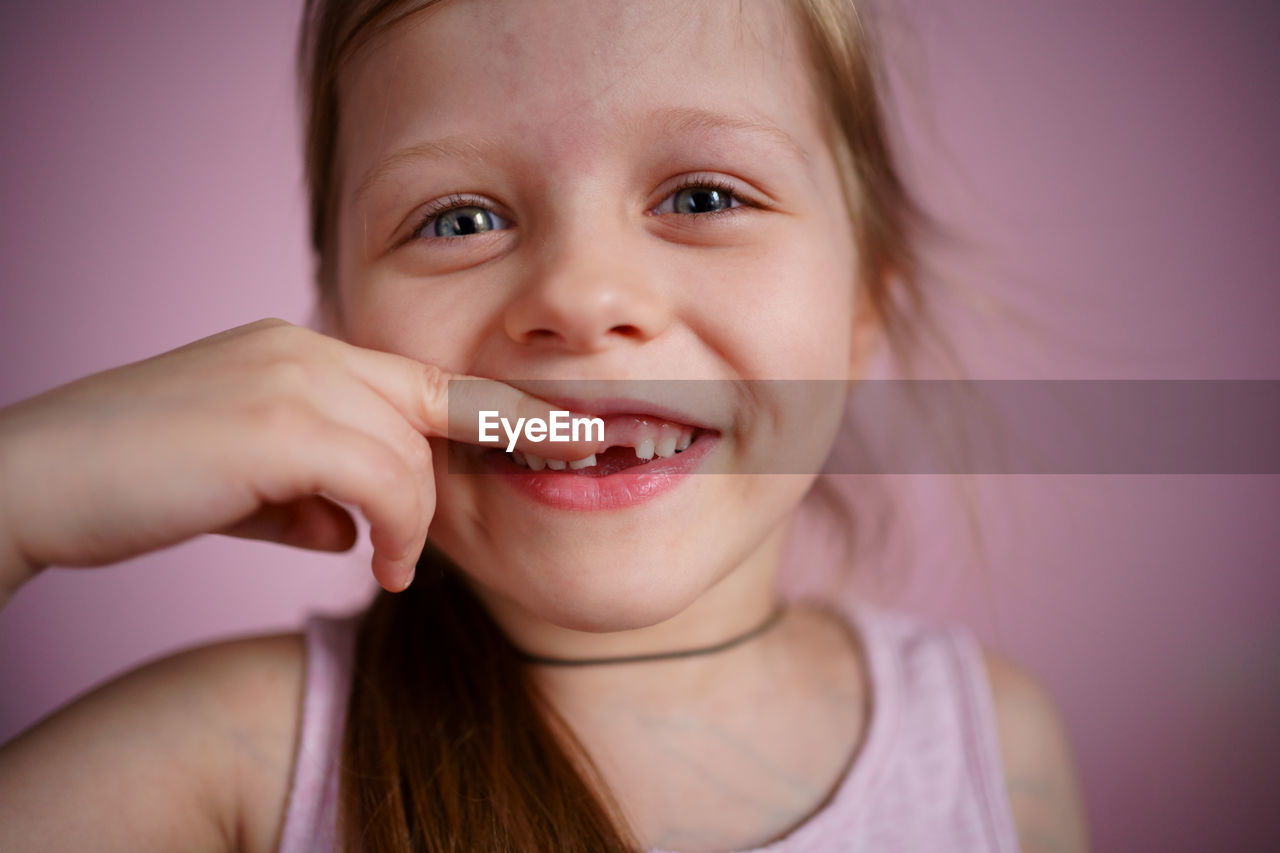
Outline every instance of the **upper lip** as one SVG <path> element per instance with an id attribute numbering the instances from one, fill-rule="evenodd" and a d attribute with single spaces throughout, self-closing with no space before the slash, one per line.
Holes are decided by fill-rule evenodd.
<path id="1" fill-rule="evenodd" d="M 649 418 L 710 431 L 719 431 L 706 418 L 672 406 L 635 398 L 617 397 L 576 397 L 527 389 L 521 389 L 547 402 L 579 415 L 607 417 L 613 415 L 630 415 Z"/>

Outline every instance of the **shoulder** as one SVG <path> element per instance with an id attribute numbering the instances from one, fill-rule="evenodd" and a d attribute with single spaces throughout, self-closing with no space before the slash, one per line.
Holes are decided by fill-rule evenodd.
<path id="1" fill-rule="evenodd" d="M 1023 669 L 1003 657 L 988 651 L 984 653 L 985 668 L 990 686 L 1005 778 L 1021 849 L 1028 853 L 1071 852 L 1088 850 L 1086 823 L 1081 793 L 1064 724 L 1048 690 Z"/>
<path id="2" fill-rule="evenodd" d="M 303 691 L 306 652 L 303 634 L 283 634 L 231 640 L 183 651 L 133 669 L 70 703 L 0 750 L 0 787 L 17 793 L 0 810 L 0 847 L 20 849 L 38 839 L 41 849 L 163 850 L 168 849 L 274 849 L 287 795 Z"/>
<path id="3" fill-rule="evenodd" d="M 205 708 L 204 719 L 180 724 L 209 747 L 223 753 L 217 764 L 222 769 L 224 822 L 234 825 L 237 849 L 270 851 L 276 848 L 290 786 L 301 719 L 307 660 L 306 636 L 300 632 L 238 638 L 182 652 L 158 663 L 163 670 L 171 670 L 174 676 L 166 689 L 165 709 L 180 716 L 194 700 Z"/>

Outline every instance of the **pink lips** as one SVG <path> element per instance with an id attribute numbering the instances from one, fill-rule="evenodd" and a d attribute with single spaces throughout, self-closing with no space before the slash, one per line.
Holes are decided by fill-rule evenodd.
<path id="1" fill-rule="evenodd" d="M 498 475 L 517 492 L 541 504 L 562 510 L 589 511 L 626 508 L 650 500 L 673 489 L 695 470 L 719 440 L 718 433 L 702 431 L 687 449 L 668 458 L 656 457 L 648 462 L 603 476 L 595 476 L 571 470 L 555 471 L 548 469 L 537 472 L 516 465 L 505 453 L 495 450 L 484 451 L 480 457 L 486 469 Z"/>

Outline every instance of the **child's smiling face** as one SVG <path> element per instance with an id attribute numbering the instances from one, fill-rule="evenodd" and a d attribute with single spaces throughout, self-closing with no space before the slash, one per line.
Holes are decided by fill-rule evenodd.
<path id="1" fill-rule="evenodd" d="M 337 276 L 341 332 L 354 344 L 396 352 L 454 371 L 511 381 L 706 378 L 725 393 L 707 396 L 695 415 L 719 433 L 711 452 L 722 470 L 761 470 L 759 455 L 780 442 L 810 442 L 816 471 L 840 419 L 838 398 L 802 411 L 760 393 L 733 393 L 743 379 L 845 379 L 858 371 L 855 239 L 797 25 L 782 2 L 690 3 L 685 0 L 446 0 L 380 36 L 345 69 L 341 84 Z M 583 513 L 532 500 L 502 477 L 450 474 L 446 442 L 432 438 L 439 495 L 432 539 L 490 590 L 536 616 L 566 627 L 602 630 L 650 625 L 677 613 L 744 561 L 773 559 L 789 514 L 813 476 L 690 476 L 654 499 L 619 509 Z M 434 201 L 461 207 L 422 224 Z M 452 467 L 481 464 L 476 454 L 455 450 Z"/>

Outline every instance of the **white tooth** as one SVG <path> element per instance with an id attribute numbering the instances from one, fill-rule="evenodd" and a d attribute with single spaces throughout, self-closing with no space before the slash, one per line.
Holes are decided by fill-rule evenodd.
<path id="1" fill-rule="evenodd" d="M 516 464 L 523 466 L 527 466 L 527 461 L 525 455 L 520 451 L 512 451 L 512 457 Z"/>
<path id="2" fill-rule="evenodd" d="M 569 462 L 569 469 L 578 470 L 596 465 L 597 463 L 596 456 L 593 454 L 587 457 Z"/>
<path id="3" fill-rule="evenodd" d="M 677 439 L 675 435 L 666 435 L 657 442 L 655 450 L 657 456 L 665 458 L 669 458 L 675 454 Z"/>
<path id="4" fill-rule="evenodd" d="M 642 440 L 640 444 L 635 449 L 636 457 L 642 460 L 652 460 L 655 450 L 655 444 L 652 439 L 647 438 Z"/>
<path id="5" fill-rule="evenodd" d="M 567 463 L 565 461 L 552 458 L 547 458 L 546 463 L 547 467 L 553 470 L 559 471 L 563 470 L 567 467 Z"/>
<path id="6" fill-rule="evenodd" d="M 680 436 L 676 446 L 676 451 L 682 451 L 688 448 L 692 442 L 692 429 L 683 429 L 680 434 Z"/>
<path id="7" fill-rule="evenodd" d="M 524 456 L 528 467 L 535 471 L 542 471 L 547 465 L 547 459 L 527 452 Z"/>

